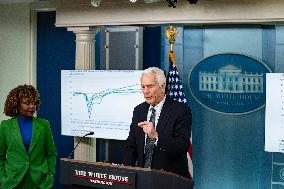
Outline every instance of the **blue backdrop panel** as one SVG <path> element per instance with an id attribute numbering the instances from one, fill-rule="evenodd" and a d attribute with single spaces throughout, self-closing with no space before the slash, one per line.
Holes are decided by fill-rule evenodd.
<path id="1" fill-rule="evenodd" d="M 38 31 L 37 40 L 38 44 L 37 49 L 37 87 L 41 95 L 41 104 L 38 116 L 49 120 L 51 125 L 53 134 L 58 151 L 57 168 L 56 180 L 53 188 L 62 189 L 58 182 L 59 176 L 59 158 L 63 157 L 67 157 L 73 148 L 73 137 L 61 136 L 61 92 L 60 71 L 63 69 L 75 69 L 75 35 L 71 32 L 67 32 L 66 28 L 55 28 L 55 12 L 39 12 L 37 15 L 37 33 Z"/>
<path id="2" fill-rule="evenodd" d="M 193 151 L 194 179 L 196 183 L 195 189 L 267 189 L 271 187 L 271 154 L 264 152 L 264 108 L 252 113 L 241 115 L 228 115 L 215 112 L 204 107 L 193 99 L 189 91 L 189 80 L 190 72 L 196 64 L 205 58 L 215 54 L 232 52 L 233 53 L 245 54 L 256 58 L 270 66 L 274 64 L 274 50 L 275 44 L 273 27 L 265 29 L 258 27 L 250 27 L 246 28 L 242 27 L 223 27 L 212 28 L 184 28 L 184 34 L 183 79 L 185 83 L 186 92 L 189 96 L 191 106 L 193 114 Z M 194 83 L 199 81 L 190 81 Z"/>

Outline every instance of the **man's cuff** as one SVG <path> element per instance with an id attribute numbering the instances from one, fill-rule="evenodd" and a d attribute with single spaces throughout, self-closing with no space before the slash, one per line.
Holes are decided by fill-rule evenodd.
<path id="1" fill-rule="evenodd" d="M 154 145 L 157 146 L 158 140 L 158 135 L 156 139 L 155 137 L 155 141 Z"/>

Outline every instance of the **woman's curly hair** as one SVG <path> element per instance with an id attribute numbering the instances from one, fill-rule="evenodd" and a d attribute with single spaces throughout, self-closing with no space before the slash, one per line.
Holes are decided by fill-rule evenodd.
<path id="1" fill-rule="evenodd" d="M 34 103 L 36 106 L 36 110 L 38 110 L 40 103 L 40 95 L 38 91 L 31 85 L 25 85 L 27 84 L 23 85 L 20 85 L 10 91 L 6 99 L 4 109 L 4 114 L 11 117 L 16 117 L 18 114 L 18 108 L 20 104 L 24 98 L 28 100 L 29 103 Z"/>

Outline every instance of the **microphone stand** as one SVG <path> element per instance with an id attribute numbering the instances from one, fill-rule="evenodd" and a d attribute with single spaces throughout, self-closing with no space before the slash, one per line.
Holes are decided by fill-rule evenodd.
<path id="1" fill-rule="evenodd" d="M 82 136 L 81 140 L 80 138 L 76 145 L 73 149 L 72 151 L 67 158 L 70 159 L 71 159 L 71 156 L 75 151 L 78 146 L 82 141 L 82 139 L 83 139 L 87 136 L 95 134 L 93 133 L 95 132 L 90 132 L 88 133 L 83 136 Z"/>

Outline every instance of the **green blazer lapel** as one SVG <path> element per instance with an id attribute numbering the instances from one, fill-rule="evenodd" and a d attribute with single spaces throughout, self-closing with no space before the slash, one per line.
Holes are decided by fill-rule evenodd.
<path id="1" fill-rule="evenodd" d="M 32 137 L 29 149 L 29 153 L 31 153 L 31 152 L 34 148 L 37 142 L 40 135 L 40 124 L 39 126 L 38 122 L 36 118 L 33 118 L 32 123 Z"/>
<path id="2" fill-rule="evenodd" d="M 13 118 L 12 120 L 11 118 L 11 126 L 10 124 L 11 130 L 11 135 L 12 135 L 15 142 L 16 143 L 17 143 L 19 148 L 24 151 L 26 152 L 26 151 L 23 141 L 20 131 L 19 127 L 18 120 L 17 118 Z"/>

